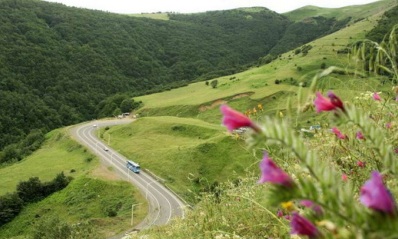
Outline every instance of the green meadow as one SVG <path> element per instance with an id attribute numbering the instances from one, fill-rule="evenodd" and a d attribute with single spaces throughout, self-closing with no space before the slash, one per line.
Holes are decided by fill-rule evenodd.
<path id="1" fill-rule="evenodd" d="M 237 227 L 239 232 L 250 231 L 249 236 L 260 235 L 265 226 L 255 220 L 267 220 L 267 225 L 277 224 L 263 207 L 246 201 L 243 205 L 235 194 L 246 195 L 255 192 L 254 200 L 261 200 L 263 193 L 253 186 L 259 173 L 258 164 L 262 156 L 261 150 L 250 150 L 245 143 L 245 135 L 229 134 L 221 124 L 220 104 L 227 104 L 242 112 L 256 108 L 258 113 L 250 115 L 253 120 L 262 122 L 265 115 L 276 115 L 280 117 L 290 114 L 297 118 L 291 126 L 298 130 L 316 124 L 326 124 L 327 116 L 316 114 L 313 109 L 304 112 L 303 108 L 313 102 L 314 91 L 309 86 L 317 76 L 317 89 L 323 91 L 332 90 L 348 102 L 366 91 L 381 91 L 390 89 L 391 85 L 381 85 L 377 77 L 363 75 L 354 59 L 344 54 L 339 54 L 348 44 L 364 38 L 367 30 L 373 27 L 381 16 L 366 5 L 355 11 L 358 16 L 362 14 L 364 18 L 337 32 L 306 44 L 312 47 L 307 54 L 298 53 L 294 50 L 282 54 L 269 64 L 253 67 L 243 72 L 210 80 L 217 80 L 217 87 L 213 88 L 205 82 L 196 82 L 183 87 L 164 92 L 137 97 L 133 100 L 142 102 L 141 108 L 134 112 L 139 117 L 133 123 L 101 129 L 101 138 L 113 148 L 130 159 L 139 163 L 144 170 L 148 170 L 162 179 L 164 183 L 193 205 L 202 199 L 201 207 L 189 216 L 190 221 L 197 222 L 209 238 L 224 234 L 214 228 L 225 224 L 225 231 L 232 231 Z M 20 235 L 31 234 L 41 226 L 45 227 L 51 225 L 44 218 L 53 218 L 71 224 L 82 222 L 88 223 L 101 238 L 129 228 L 130 208 L 131 204 L 144 201 L 143 197 L 129 184 L 119 181 L 110 168 L 101 167 L 98 159 L 82 146 L 71 139 L 66 129 L 58 129 L 47 134 L 45 142 L 41 148 L 22 161 L 0 169 L 0 195 L 15 191 L 16 184 L 37 175 L 42 181 L 49 181 L 61 172 L 75 178 L 67 188 L 54 194 L 42 201 L 26 207 L 19 216 L 0 230 L 0 238 L 24 238 Z M 229 181 L 233 185 L 241 181 L 249 189 L 222 196 L 223 207 L 214 207 L 214 198 L 199 198 L 202 193 L 215 191 L 220 183 Z M 178 221 L 168 228 L 152 229 L 150 238 L 161 238 L 171 231 L 179 238 L 185 238 L 197 229 L 196 225 Z M 298 12 L 285 14 L 292 19 L 302 19 L 315 11 L 324 16 L 346 17 L 331 10 L 307 7 Z M 382 1 L 372 6 L 378 6 L 379 10 L 389 8 L 392 1 Z M 146 204 L 137 210 L 137 222 L 145 216 Z M 242 211 L 244 220 L 254 217 L 252 226 L 242 222 L 237 213 Z M 273 230 L 272 235 L 280 236 L 289 230 L 278 232 Z M 117 216 L 109 216 L 110 210 L 116 210 Z M 139 17 L 154 17 L 153 14 L 143 14 Z M 165 14 L 159 14 L 158 19 L 167 19 Z M 203 216 L 204 210 L 215 217 Z M 325 71 L 331 71 L 323 77 L 318 76 Z M 234 238 L 228 232 L 224 238 Z M 224 216 L 230 220 L 228 225 Z"/>
<path id="2" fill-rule="evenodd" d="M 234 134 L 229 134 L 221 124 L 221 115 L 219 108 L 221 104 L 226 104 L 243 112 L 257 108 L 257 113 L 250 116 L 255 120 L 261 122 L 264 115 L 292 115 L 295 119 L 292 124 L 297 130 L 317 124 L 324 124 L 327 120 L 324 115 L 317 114 L 312 110 L 301 112 L 306 105 L 312 104 L 314 93 L 310 86 L 314 78 L 317 78 L 317 90 L 325 91 L 332 90 L 348 101 L 366 91 L 389 89 L 388 85 L 382 86 L 377 79 L 364 75 L 353 58 L 337 51 L 346 48 L 348 44 L 364 38 L 365 33 L 364 29 L 372 29 L 380 15 L 371 15 L 367 18 L 357 22 L 339 31 L 309 43 L 312 48 L 305 54 L 296 54 L 295 50 L 283 54 L 269 64 L 255 67 L 243 72 L 214 79 L 218 81 L 217 87 L 213 88 L 205 82 L 196 82 L 183 87 L 164 92 L 137 97 L 135 101 L 142 101 L 142 107 L 135 113 L 139 116 L 137 120 L 129 125 L 115 126 L 103 132 L 102 136 L 105 141 L 111 137 L 111 146 L 157 175 L 169 186 L 189 201 L 195 202 L 194 194 L 199 191 L 208 190 L 219 182 L 237 179 L 246 173 L 258 173 L 258 164 L 262 153 L 248 150 L 243 141 Z M 259 104 L 263 106 L 263 110 L 258 109 Z M 325 76 L 318 77 L 323 71 Z M 368 11 L 367 6 L 361 11 Z M 294 105 L 290 110 L 288 105 Z M 307 84 L 301 88 L 300 84 Z M 277 85 L 276 80 L 281 81 Z"/>
<path id="3" fill-rule="evenodd" d="M 65 189 L 55 193 L 41 201 L 27 205 L 16 218 L 9 223 L 1 227 L 0 238 L 24 238 L 28 235 L 36 235 L 37 231 L 60 227 L 71 228 L 76 224 L 88 225 L 81 230 L 90 230 L 89 234 L 95 235 L 99 238 L 105 238 L 124 231 L 131 227 L 130 223 L 131 217 L 131 205 L 135 203 L 143 203 L 141 207 L 136 207 L 135 212 L 136 224 L 146 216 L 146 202 L 142 195 L 130 184 L 119 179 L 117 175 L 112 172 L 112 168 L 101 167 L 98 159 L 86 149 L 71 138 L 68 132 L 68 127 L 52 131 L 46 135 L 46 140 L 41 148 L 25 159 L 8 167 L 0 168 L 0 179 L 2 183 L 0 189 L 0 196 L 5 194 L 14 192 L 19 182 L 26 181 L 31 177 L 38 177 L 43 182 L 52 180 L 58 173 L 62 172 L 73 179 Z M 54 220 L 60 223 L 53 225 Z"/>
<path id="4" fill-rule="evenodd" d="M 2 187 L 0 187 L 0 195 L 15 191 L 17 184 L 21 181 L 26 181 L 31 177 L 39 177 L 41 181 L 51 181 L 58 173 L 63 172 L 67 176 L 77 177 L 86 174 L 91 170 L 99 165 L 98 160 L 93 160 L 94 156 L 76 142 L 72 140 L 68 134 L 66 129 L 59 129 L 51 132 L 46 136 L 46 143 L 41 148 L 25 159 L 8 167 L 0 168 L 0 180 L 2 183 Z"/>

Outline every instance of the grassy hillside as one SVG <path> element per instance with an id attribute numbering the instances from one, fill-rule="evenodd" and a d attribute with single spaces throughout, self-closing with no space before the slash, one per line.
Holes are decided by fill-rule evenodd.
<path id="1" fill-rule="evenodd" d="M 63 172 L 68 176 L 77 177 L 86 174 L 91 170 L 99 165 L 99 164 L 95 157 L 80 145 L 70 139 L 65 129 L 57 129 L 47 134 L 45 143 L 42 147 L 30 156 L 23 160 L 15 164 L 5 167 L 0 168 L 0 179 L 3 183 L 0 189 L 0 195 L 15 191 L 16 185 L 21 181 L 27 181 L 30 177 L 39 176 L 42 181 L 48 181 L 54 178 L 58 173 Z"/>
<path id="2" fill-rule="evenodd" d="M 0 102 L 3 106 L 0 111 L 0 151 L 8 144 L 16 143 L 36 128 L 47 132 L 52 129 L 99 117 L 111 116 L 122 110 L 121 102 L 107 104 L 106 98 L 119 94 L 131 96 L 164 90 L 180 86 L 204 76 L 211 77 L 236 72 L 255 62 L 276 44 L 289 20 L 273 12 L 265 11 L 250 13 L 250 22 L 245 18 L 249 13 L 241 11 L 229 11 L 221 12 L 212 17 L 205 14 L 197 14 L 199 18 L 212 19 L 212 25 L 180 19 L 176 21 L 166 21 L 67 7 L 63 5 L 41 1 L 21 0 L 5 0 L 0 2 L 0 36 L 0 61 L 1 95 Z M 231 26 L 223 24 L 233 19 L 236 30 L 231 31 Z M 13 160 L 8 155 L 4 162 Z M 104 107 L 108 113 L 102 114 Z"/>
<path id="3" fill-rule="evenodd" d="M 92 177 L 80 176 L 72 181 L 66 189 L 56 193 L 41 201 L 28 206 L 11 222 L 5 225 L 0 228 L 0 238 L 26 238 L 23 236 L 28 236 L 31 238 L 58 238 L 61 234 L 65 239 L 70 230 L 80 231 L 81 235 L 77 238 L 107 238 L 130 228 L 131 216 L 131 205 L 145 199 L 127 182 L 115 181 L 104 181 L 104 179 L 96 179 Z M 146 204 L 136 207 L 135 215 L 136 223 L 140 222 L 146 215 Z"/>
<path id="4" fill-rule="evenodd" d="M 103 138 L 108 139 L 110 134 L 110 145 L 124 155 L 140 164 L 144 170 L 149 170 L 164 180 L 164 183 L 173 189 L 191 203 L 195 202 L 199 192 L 203 190 L 210 190 L 211 186 L 227 179 L 235 179 L 245 172 L 255 170 L 251 165 L 257 162 L 256 157 L 242 153 L 243 141 L 237 140 L 225 133 L 225 129 L 218 124 L 213 124 L 197 119 L 165 116 L 161 117 L 149 117 L 141 118 L 128 125 L 114 126 L 102 134 Z"/>
<path id="5" fill-rule="evenodd" d="M 138 202 L 143 203 L 142 207 L 137 207 L 136 217 L 138 222 L 146 216 L 146 207 L 145 200 L 137 190 L 130 184 L 123 182 L 113 173 L 111 168 L 100 166 L 98 159 L 76 142 L 72 140 L 65 129 L 55 130 L 47 134 L 45 142 L 42 147 L 24 160 L 10 166 L 0 168 L 0 179 L 2 183 L 0 189 L 0 195 L 14 192 L 18 183 L 22 181 L 26 181 L 31 177 L 39 177 L 42 182 L 51 181 L 58 173 L 62 172 L 66 175 L 74 178 L 70 184 L 63 190 L 54 194 L 39 202 L 27 205 L 14 220 L 0 228 L 0 238 L 23 238 L 34 235 L 41 231 L 48 233 L 46 238 L 56 238 L 57 229 L 64 227 L 65 230 L 72 230 L 76 224 L 81 224 L 80 232 L 89 232 L 89 238 L 102 238 L 113 235 L 130 227 L 131 205 Z"/>
<path id="6" fill-rule="evenodd" d="M 226 103 L 243 112 L 249 109 L 258 108 L 258 104 L 262 105 L 264 110 L 251 117 L 255 120 L 262 121 L 264 115 L 278 115 L 287 113 L 287 103 L 304 106 L 307 102 L 307 96 L 310 95 L 309 88 L 297 86 L 299 82 L 310 84 L 314 76 L 324 70 L 320 67 L 324 63 L 326 67 L 337 66 L 341 70 L 321 78 L 318 83 L 318 90 L 333 90 L 348 101 L 368 90 L 372 91 L 389 90 L 390 86 L 381 84 L 377 78 L 364 78 L 363 72 L 356 70 L 358 66 L 344 54 L 338 54 L 337 51 L 346 48 L 348 44 L 364 38 L 367 31 L 373 28 L 381 15 L 377 14 L 371 17 L 357 22 L 335 33 L 309 43 L 312 47 L 307 54 L 297 54 L 293 51 L 283 54 L 277 59 L 266 65 L 255 67 L 240 73 L 218 78 L 218 86 L 213 88 L 204 82 L 194 83 L 184 87 L 160 93 L 138 97 L 137 100 L 143 101 L 143 107 L 137 112 L 141 118 L 126 128 L 116 128 L 108 131 L 117 142 L 113 145 L 140 162 L 144 166 L 162 177 L 178 191 L 182 191 L 193 182 L 186 181 L 190 174 L 202 176 L 211 182 L 223 177 L 224 169 L 212 165 L 222 163 L 227 158 L 234 158 L 240 160 L 230 162 L 223 167 L 238 168 L 254 170 L 259 159 L 242 150 L 242 145 L 237 151 L 229 150 L 234 157 L 224 156 L 229 154 L 223 148 L 235 148 L 226 145 L 240 143 L 232 138 L 224 135 L 225 130 L 219 127 L 221 116 L 219 109 L 220 104 Z M 300 113 L 292 124 L 296 129 L 305 128 L 315 124 L 324 124 L 328 119 L 311 110 L 305 113 Z M 212 159 L 208 162 L 206 154 L 203 159 L 197 153 L 198 146 L 209 141 L 216 144 L 215 151 L 210 154 Z M 196 136 L 196 127 L 201 126 L 206 122 L 214 125 L 219 130 L 212 132 L 213 137 Z M 198 174 L 198 168 L 200 164 L 209 166 L 209 174 Z M 182 128 L 186 134 L 180 139 L 179 124 L 189 124 Z M 179 173 L 173 174 L 173 167 L 180 170 L 184 169 L 184 174 Z M 280 84 L 275 84 L 275 80 L 281 80 Z M 236 161 L 243 165 L 236 167 Z M 208 130 L 199 130 L 204 133 Z"/>
<path id="7" fill-rule="evenodd" d="M 390 90 L 390 85 L 383 85 L 375 78 L 362 78 L 363 73 L 354 71 L 358 67 L 344 54 L 337 54 L 349 43 L 362 38 L 375 25 L 381 13 L 357 22 L 335 33 L 309 43 L 312 47 L 307 54 L 303 54 L 303 49 L 298 53 L 294 50 L 283 54 L 268 64 L 252 68 L 246 71 L 213 79 L 218 81 L 218 86 L 214 89 L 204 82 L 194 83 L 184 87 L 160 93 L 138 97 L 137 100 L 143 102 L 142 108 L 136 112 L 141 117 L 132 124 L 101 129 L 102 138 L 110 141 L 111 146 L 164 179 L 164 183 L 172 188 L 191 202 L 197 202 L 197 196 L 204 192 L 214 192 L 218 196 L 219 182 L 231 181 L 232 187 L 236 187 L 244 176 L 249 175 L 248 184 L 253 184 L 259 176 L 258 163 L 263 149 L 277 151 L 280 157 L 289 159 L 289 155 L 284 149 L 267 147 L 254 151 L 248 150 L 243 139 L 226 133 L 225 128 L 220 125 L 221 117 L 218 105 L 226 103 L 241 111 L 257 109 L 259 113 L 250 115 L 254 121 L 264 121 L 264 115 L 276 115 L 280 117 L 288 113 L 287 104 L 304 106 L 310 92 L 308 86 L 315 75 L 329 66 L 337 66 L 342 70 L 337 73 L 332 73 L 320 79 L 318 83 L 319 89 L 327 90 L 332 89 L 347 102 L 367 90 L 373 91 Z M 53 177 L 61 170 L 76 178 L 69 187 L 39 203 L 29 206 L 16 220 L 0 229 L 2 234 L 7 236 L 30 233 L 37 228 L 52 228 L 51 219 L 45 220 L 44 215 L 51 215 L 55 221 L 66 222 L 70 225 L 80 222 L 94 225 L 87 228 L 99 228 L 98 232 L 106 234 L 119 231 L 128 225 L 128 204 L 141 200 L 139 196 L 131 197 L 131 186 L 121 183 L 107 183 L 93 178 L 111 174 L 108 169 L 92 171 L 98 164 L 95 158 L 83 148 L 70 140 L 63 130 L 58 130 L 49 134 L 44 146 L 30 157 L 14 165 L 0 168 L 0 179 L 15 187 L 18 182 L 37 175 L 44 181 Z M 276 222 L 271 214 L 259 204 L 247 200 L 244 204 L 236 203 L 249 195 L 255 200 L 263 198 L 263 191 L 248 187 L 247 191 L 232 191 L 223 198 L 201 198 L 204 204 L 183 224 L 175 224 L 170 228 L 155 229 L 153 236 L 160 238 L 165 235 L 171 235 L 170 238 L 186 238 L 191 232 L 186 232 L 180 228 L 195 231 L 198 224 L 190 224 L 199 220 L 204 237 L 215 237 L 227 230 L 227 236 L 232 236 L 235 231 L 255 235 L 278 237 L 289 230 L 273 230 Z M 321 124 L 328 128 L 328 116 L 316 114 L 312 109 L 297 116 L 293 108 L 293 116 L 299 117 L 292 120 L 290 127 L 297 129 L 315 124 Z M 113 205 L 119 209 L 120 216 L 111 221 L 104 205 Z M 20 229 L 19 225 L 28 225 L 36 216 L 44 219 L 31 227 Z M 5 193 L 14 190 L 11 186 L 1 190 Z M 259 111 L 259 103 L 264 107 L 264 111 Z M 243 217 L 250 225 L 240 222 Z M 305 83 L 308 87 L 299 87 L 300 83 Z M 290 165 L 290 161 L 283 161 L 285 166 Z M 35 169 L 25 173 L 27 167 Z M 332 148 L 334 154 L 341 152 Z M 332 141 L 329 136 L 325 142 Z M 89 204 L 84 200 L 92 199 Z M 221 208 L 218 202 L 223 202 Z"/>
<path id="8" fill-rule="evenodd" d="M 300 21 L 310 17 L 317 16 L 322 16 L 330 18 L 333 17 L 340 19 L 350 18 L 354 22 L 374 15 L 381 11 L 385 11 L 396 5 L 396 0 L 381 0 L 373 3 L 366 4 L 360 5 L 350 6 L 339 8 L 322 8 L 314 6 L 307 6 L 282 14 L 285 16 L 294 21 Z"/>
<path id="9" fill-rule="evenodd" d="M 334 33 L 309 43 L 312 47 L 306 55 L 300 53 L 295 55 L 295 50 L 283 54 L 272 62 L 268 64 L 252 68 L 244 72 L 213 79 L 218 81 L 218 86 L 214 89 L 203 82 L 194 83 L 187 86 L 160 93 L 137 97 L 136 100 L 143 102 L 143 107 L 137 112 L 146 115 L 159 115 L 163 113 L 162 108 L 166 108 L 171 106 L 183 108 L 189 106 L 194 106 L 190 110 L 192 115 L 201 115 L 200 106 L 207 106 L 218 103 L 243 97 L 253 100 L 259 100 L 279 92 L 297 92 L 300 87 L 290 84 L 288 79 L 292 78 L 298 82 L 309 82 L 318 72 L 322 71 L 321 66 L 324 62 L 325 67 L 336 66 L 344 69 L 348 73 L 341 75 L 331 75 L 322 80 L 321 86 L 343 90 L 363 90 L 369 88 L 375 88 L 374 83 L 368 81 L 364 82 L 355 71 L 356 67 L 355 62 L 350 60 L 346 54 L 338 54 L 337 51 L 346 48 L 348 44 L 365 38 L 366 32 L 373 28 L 376 24 L 382 13 L 380 13 L 351 25 Z M 362 87 L 347 89 L 345 81 L 350 79 L 350 84 Z M 275 80 L 287 80 L 286 83 L 275 84 Z M 264 103 L 265 110 L 270 102 L 266 100 Z M 309 88 L 301 88 L 304 92 Z M 177 116 L 179 112 L 175 112 L 173 115 Z M 253 102 L 252 107 L 258 105 Z"/>

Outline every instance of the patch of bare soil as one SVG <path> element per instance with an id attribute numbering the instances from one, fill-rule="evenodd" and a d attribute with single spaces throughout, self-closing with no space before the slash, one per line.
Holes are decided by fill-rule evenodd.
<path id="1" fill-rule="evenodd" d="M 102 179 L 111 181 L 115 181 L 122 180 L 119 175 L 115 172 L 111 170 L 107 167 L 105 165 L 101 165 L 99 166 L 91 172 L 91 175 L 94 177 Z"/>
<path id="2" fill-rule="evenodd" d="M 239 94 L 232 97 L 232 99 L 237 99 L 250 96 L 252 94 L 250 93 L 241 93 L 243 94 Z"/>
<path id="3" fill-rule="evenodd" d="M 214 101 L 209 105 L 202 105 L 199 107 L 199 111 L 202 112 L 206 111 L 207 110 L 212 109 L 222 104 L 224 104 L 228 103 L 228 101 L 224 99 L 219 99 Z M 244 93 L 238 94 L 232 97 L 231 99 L 237 99 L 245 97 L 248 97 L 254 93 L 255 92 L 246 92 L 248 93 Z"/>
<path id="4" fill-rule="evenodd" d="M 211 103 L 213 104 L 210 105 L 202 105 L 199 107 L 199 111 L 201 112 L 205 111 L 209 109 L 213 109 L 215 107 L 219 106 L 219 105 L 227 103 L 227 101 L 225 100 L 217 100 Z"/>

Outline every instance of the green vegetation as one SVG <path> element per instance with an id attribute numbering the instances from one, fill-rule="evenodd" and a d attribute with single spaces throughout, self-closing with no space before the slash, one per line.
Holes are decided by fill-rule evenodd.
<path id="1" fill-rule="evenodd" d="M 366 36 L 367 39 L 377 42 L 381 42 L 386 35 L 390 32 L 393 27 L 397 24 L 398 20 L 398 6 L 395 6 L 395 7 L 385 13 L 378 23 L 376 27 L 371 30 Z"/>
<path id="2" fill-rule="evenodd" d="M 391 7 L 396 5 L 396 0 L 381 0 L 373 3 L 351 6 L 344 7 L 340 8 L 322 8 L 314 6 L 307 6 L 285 13 L 281 15 L 283 15 L 294 21 L 301 21 L 307 18 L 315 16 L 322 16 L 328 18 L 335 18 L 340 20 L 348 18 L 351 18 L 352 23 L 374 16 L 376 14 L 389 10 Z"/>
<path id="3" fill-rule="evenodd" d="M 308 40 L 317 34 L 286 31 L 292 24 L 286 18 L 263 9 L 246 9 L 190 15 L 170 14 L 170 21 L 164 21 L 69 8 L 56 4 L 32 1 L 7 1 L 3 3 L 8 10 L 15 9 L 13 19 L 7 11 L 0 15 L 8 32 L 0 40 L 9 44 L 10 40 L 21 45 L 0 44 L 7 54 L 0 57 L 3 101 L 5 106 L 0 118 L 0 130 L 4 130 L 3 146 L 22 138 L 35 128 L 43 133 L 56 126 L 94 118 L 98 115 L 118 114 L 140 102 L 139 119 L 132 124 L 101 129 L 103 139 L 110 139 L 111 146 L 163 179 L 165 183 L 192 203 L 200 202 L 186 220 L 167 227 L 153 229 L 150 235 L 154 237 L 187 238 L 199 227 L 203 229 L 197 237 L 231 237 L 235 234 L 251 236 L 280 237 L 289 231 L 286 223 L 275 220 L 275 212 L 280 205 L 268 206 L 264 196 L 264 188 L 253 185 L 258 177 L 258 162 L 264 149 L 276 154 L 276 161 L 287 168 L 295 167 L 297 160 L 292 157 L 287 148 L 265 145 L 252 151 L 243 142 L 247 135 L 228 134 L 220 124 L 219 105 L 226 103 L 250 116 L 253 121 L 266 122 L 270 116 L 276 119 L 289 119 L 289 129 L 298 135 L 298 130 L 316 124 L 326 129 L 319 134 L 305 134 L 301 141 L 309 143 L 328 132 L 329 125 L 328 116 L 315 114 L 312 106 L 313 96 L 311 85 L 315 75 L 325 75 L 316 84 L 320 91 L 332 89 L 342 98 L 349 102 L 366 90 L 379 91 L 391 98 L 389 82 L 383 83 L 386 78 L 362 71 L 362 65 L 349 60 L 346 54 L 340 54 L 364 37 L 381 17 L 381 12 L 390 7 L 391 2 L 377 3 L 381 10 L 364 21 L 351 21 L 349 26 L 304 45 L 289 46 L 284 54 L 267 55 L 271 49 L 278 45 L 281 38 L 268 40 L 267 44 L 245 31 L 263 29 L 260 23 L 265 17 L 277 20 L 273 27 L 286 24 L 278 36 L 293 39 L 294 33 Z M 59 233 L 72 237 L 78 232 L 95 238 L 109 236 L 128 228 L 128 204 L 143 200 L 136 194 L 132 195 L 131 186 L 124 183 L 95 180 L 92 171 L 98 164 L 94 157 L 70 138 L 63 130 L 56 130 L 49 133 L 40 149 L 17 163 L 0 167 L 1 195 L 14 191 L 19 182 L 38 176 L 43 181 L 49 181 L 60 171 L 75 178 L 67 188 L 25 208 L 17 218 L 0 229 L 0 237 L 26 236 L 60 238 Z M 327 24 L 311 29 L 323 35 L 336 30 L 328 24 L 346 24 L 347 18 L 310 18 L 308 22 Z M 325 158 L 336 156 L 344 158 L 331 138 L 325 137 L 326 142 L 333 142 L 322 154 Z M 25 145 L 29 151 L 36 141 L 27 141 L 12 149 L 18 149 Z M 162 89 L 169 91 L 136 97 L 137 95 Z M 32 125 L 23 123 L 23 117 L 32 118 Z M 215 36 L 212 42 L 198 36 Z M 200 82 L 187 84 L 198 79 L 207 80 L 207 84 Z M 48 123 L 45 128 L 39 124 L 41 118 Z M 295 26 L 304 28 L 306 22 L 298 22 Z M 35 50 L 34 54 L 26 50 L 26 45 Z M 217 87 L 212 88 L 210 82 L 217 80 Z M 44 53 L 43 61 L 32 57 L 39 56 Z M 235 23 L 227 28 L 221 28 L 226 23 Z M 145 207 L 141 207 L 141 216 L 145 215 Z M 11 20 L 20 21 L 15 27 Z M 15 108 L 20 109 L 14 119 Z M 266 31 L 256 33 L 262 37 Z M 227 187 L 221 183 L 229 180 Z M 314 148 L 322 146 L 315 143 Z M 251 65 L 247 71 L 241 71 Z"/>
<path id="4" fill-rule="evenodd" d="M 281 53 L 342 27 L 344 23 L 333 19 L 317 18 L 307 22 L 299 28 L 306 32 L 294 32 L 293 22 L 281 15 L 263 8 L 218 11 L 194 14 L 168 14 L 169 21 L 107 13 L 67 7 L 63 5 L 43 1 L 21 0 L 2 0 L 0 4 L 0 53 L 0 105 L 0 148 L 2 152 L 6 145 L 14 144 L 8 151 L 16 152 L 25 150 L 17 143 L 29 135 L 32 130 L 39 130 L 45 133 L 61 126 L 74 124 L 86 120 L 120 113 L 120 105 L 111 103 L 115 94 L 119 94 L 129 97 L 176 88 L 197 80 L 205 80 L 242 71 L 272 51 L 274 55 Z M 19 156 L 5 152 L 1 157 L 3 161 L 11 162 L 26 156 L 24 153 Z M 295 37 L 295 43 L 288 42 Z"/>
<path id="5" fill-rule="evenodd" d="M 58 173 L 63 172 L 67 176 L 76 177 L 85 174 L 98 165 L 97 160 L 86 160 L 91 159 L 95 157 L 81 146 L 70 138 L 65 129 L 57 129 L 47 134 L 45 143 L 43 144 L 41 148 L 25 159 L 15 164 L 0 168 L 0 180 L 2 183 L 2 187 L 0 187 L 0 196 L 8 192 L 13 192 L 20 181 L 27 181 L 29 178 L 39 176 L 41 181 L 49 181 L 55 177 Z"/>
<path id="6" fill-rule="evenodd" d="M 153 229 L 130 237 L 135 238 L 145 237 L 152 238 L 185 238 L 189 236 L 193 238 L 287 238 L 288 234 L 312 238 L 385 238 L 398 233 L 397 222 L 398 208 L 396 202 L 398 195 L 398 186 L 396 178 L 398 171 L 397 157 L 398 151 L 397 145 L 398 129 L 396 124 L 398 91 L 396 85 L 381 81 L 376 92 L 351 92 L 350 96 L 340 97 L 330 91 L 325 98 L 319 91 L 319 85 L 324 77 L 332 73 L 333 67 L 314 77 L 311 87 L 312 93 L 298 99 L 298 105 L 312 105 L 318 113 L 329 116 L 320 120 L 318 129 L 312 131 L 311 135 L 296 132 L 292 126 L 296 117 L 288 108 L 286 117 L 267 115 L 262 122 L 257 122 L 231 109 L 227 112 L 223 111 L 226 127 L 236 129 L 245 126 L 253 129 L 247 140 L 249 148 L 254 151 L 260 149 L 264 152 L 260 165 L 260 172 L 257 177 L 247 174 L 247 178 L 218 185 L 209 193 L 202 195 L 202 200 L 184 220 L 177 221 L 166 227 Z M 391 79 L 397 79 L 398 73 L 396 63 L 396 25 L 382 43 L 372 43 L 379 57 L 373 57 L 374 53 L 364 45 L 357 51 L 363 54 L 362 61 L 368 61 L 368 65 L 375 65 L 391 74 Z M 263 188 L 256 183 L 267 183 Z"/>
<path id="7" fill-rule="evenodd" d="M 130 228 L 131 205 L 138 202 L 143 204 L 139 207 L 135 207 L 134 215 L 137 223 L 146 216 L 146 206 L 145 201 L 141 194 L 128 183 L 114 180 L 118 179 L 113 172 L 104 167 L 100 167 L 97 159 L 85 149 L 70 138 L 66 129 L 58 129 L 47 134 L 46 139 L 41 148 L 25 159 L 15 164 L 0 169 L 0 179 L 2 183 L 0 190 L 0 200 L 7 200 L 14 203 L 13 205 L 0 203 L 2 207 L 8 205 L 12 206 L 13 210 L 22 209 L 19 215 L 12 221 L 0 227 L 0 238 L 8 238 L 28 236 L 35 238 L 67 238 L 75 233 L 85 234 L 89 238 L 104 238 Z M 66 188 L 45 198 L 43 187 L 36 187 L 42 185 L 40 181 L 44 182 L 52 180 L 60 172 L 74 178 Z M 24 206 L 21 196 L 25 199 L 36 201 Z M 6 217 L 5 213 L 11 211 L 1 210 L 0 215 Z M 18 194 L 10 194 L 18 188 Z M 34 194 L 30 196 L 23 192 Z"/>
<path id="8" fill-rule="evenodd" d="M 123 231 L 130 227 L 131 213 L 131 205 L 137 202 L 137 198 L 138 194 L 128 182 L 106 182 L 102 180 L 82 176 L 73 180 L 67 188 L 37 203 L 28 206 L 11 222 L 1 227 L 0 234 L 0 238 L 8 238 L 26 236 L 30 236 L 30 238 L 72 238 L 69 236 L 79 230 L 86 231 L 86 238 L 105 238 L 114 235 Z M 146 214 L 145 206 L 135 207 L 136 210 L 135 215 L 136 222 L 142 221 Z M 57 237 L 57 233 L 63 237 Z"/>
<path id="9" fill-rule="evenodd" d="M 31 177 L 28 181 L 24 181 L 20 182 L 17 186 L 16 192 L 0 197 L 0 211 L 2 212 L 0 215 L 0 227 L 5 224 L 13 220 L 20 212 L 24 206 L 30 203 L 36 202 L 41 200 L 53 193 L 61 190 L 67 186 L 72 178 L 66 178 L 64 174 L 60 172 L 53 180 L 49 182 L 42 183 L 38 177 Z"/>
<path id="10" fill-rule="evenodd" d="M 196 202 L 197 198 L 199 192 L 204 191 L 211 190 L 211 186 L 227 179 L 234 179 L 243 173 L 247 170 L 253 170 L 246 167 L 253 163 L 253 157 L 240 153 L 243 148 L 242 141 L 238 140 L 232 140 L 231 136 L 225 134 L 224 129 L 218 125 L 208 123 L 204 121 L 195 119 L 163 116 L 165 117 L 147 117 L 139 119 L 128 125 L 110 127 L 103 135 L 103 139 L 108 139 L 111 134 L 111 140 L 110 145 L 124 155 L 140 164 L 143 169 L 147 169 L 156 173 L 156 175 L 165 180 L 164 183 L 173 189 L 179 194 L 192 203 Z"/>

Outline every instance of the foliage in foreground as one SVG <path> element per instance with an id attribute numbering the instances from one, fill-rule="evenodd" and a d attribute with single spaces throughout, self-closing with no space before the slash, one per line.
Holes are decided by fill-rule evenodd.
<path id="1" fill-rule="evenodd" d="M 243 127 L 252 128 L 247 142 L 251 148 L 264 150 L 264 154 L 260 164 L 261 176 L 257 182 L 266 186 L 258 186 L 252 178 L 241 180 L 242 185 L 222 186 L 214 193 L 206 197 L 187 220 L 175 223 L 171 226 L 152 230 L 149 234 L 155 238 L 184 238 L 194 231 L 198 233 L 196 238 L 288 238 L 289 234 L 311 238 L 398 238 L 398 210 L 396 202 L 398 195 L 398 183 L 396 179 L 398 172 L 398 126 L 395 120 L 398 115 L 397 87 L 393 87 L 393 92 L 364 92 L 349 103 L 345 102 L 330 90 L 325 98 L 321 92 L 316 92 L 317 77 L 310 88 L 314 91 L 307 100 L 319 114 L 330 114 L 330 123 L 322 123 L 322 128 L 313 133 L 314 138 L 308 138 L 304 134 L 298 133 L 292 129 L 291 117 L 264 117 L 261 123 L 256 123 L 245 115 L 225 105 L 220 108 L 224 116 L 223 123 L 230 132 Z M 386 66 L 394 69 L 390 71 L 397 78 L 395 61 Z M 334 69 L 328 69 L 325 74 Z"/>
<path id="2" fill-rule="evenodd" d="M 255 123 L 244 115 L 223 106 L 224 124 L 231 130 L 244 126 L 254 129 L 247 143 L 253 148 L 259 148 L 269 152 L 264 154 L 260 167 L 262 171 L 261 177 L 249 177 L 240 181 L 220 186 L 215 192 L 202 197 L 202 201 L 186 220 L 178 221 L 167 227 L 154 229 L 149 232 L 150 238 L 192 238 L 191 232 L 196 232 L 195 238 L 286 238 L 290 233 L 313 238 L 394 238 L 398 235 L 398 218 L 395 200 L 398 196 L 398 187 L 396 176 L 398 172 L 397 155 L 397 126 L 392 120 L 397 117 L 398 104 L 391 95 L 382 97 L 377 93 L 369 93 L 361 95 L 351 104 L 343 103 L 334 93 L 329 93 L 330 100 L 318 93 L 314 102 L 317 111 L 332 111 L 330 124 L 332 129 L 324 127 L 315 133 L 313 138 L 309 139 L 291 129 L 288 119 L 266 117 L 261 124 Z M 270 150 L 270 145 L 279 145 L 278 150 Z M 263 186 L 258 185 L 256 181 L 267 184 Z"/>

